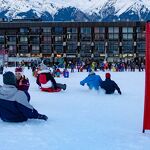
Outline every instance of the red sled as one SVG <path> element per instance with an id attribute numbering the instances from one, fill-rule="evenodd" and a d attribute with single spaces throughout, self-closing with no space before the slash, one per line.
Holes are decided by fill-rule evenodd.
<path id="1" fill-rule="evenodd" d="M 41 91 L 48 92 L 60 92 L 62 90 L 59 88 L 55 89 L 51 88 L 41 88 Z"/>

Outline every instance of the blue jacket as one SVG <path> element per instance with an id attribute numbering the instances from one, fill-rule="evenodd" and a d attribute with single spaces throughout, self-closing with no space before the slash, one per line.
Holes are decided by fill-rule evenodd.
<path id="1" fill-rule="evenodd" d="M 0 117 L 3 121 L 12 122 L 20 122 L 25 121 L 29 118 L 33 118 L 37 119 L 39 114 L 29 103 L 28 101 L 29 99 L 28 95 L 24 92 L 17 89 L 15 86 L 11 85 L 4 85 L 0 87 Z"/>
<path id="2" fill-rule="evenodd" d="M 118 86 L 114 81 L 110 79 L 107 79 L 101 83 L 101 88 L 103 88 L 105 90 L 106 94 L 113 94 L 115 91 L 116 89 L 120 95 L 121 93 L 120 88 Z"/>
<path id="3" fill-rule="evenodd" d="M 93 88 L 97 90 L 99 90 L 99 86 L 101 85 L 102 80 L 100 76 L 95 74 L 96 73 L 92 73 L 94 74 L 88 75 L 88 77 L 87 77 L 79 83 L 84 86 L 85 83 L 87 83 L 87 85 L 90 89 L 94 89 Z"/>

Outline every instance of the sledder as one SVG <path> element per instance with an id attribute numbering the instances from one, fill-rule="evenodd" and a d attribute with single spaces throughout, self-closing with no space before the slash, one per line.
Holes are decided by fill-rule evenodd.
<path id="1" fill-rule="evenodd" d="M 38 74 L 36 82 L 40 87 L 41 91 L 52 92 L 58 92 L 62 90 L 60 89 L 66 90 L 66 84 L 56 83 L 55 79 L 54 78 L 51 74 L 49 70 L 47 69 L 43 70 L 42 70 L 38 72 Z"/>

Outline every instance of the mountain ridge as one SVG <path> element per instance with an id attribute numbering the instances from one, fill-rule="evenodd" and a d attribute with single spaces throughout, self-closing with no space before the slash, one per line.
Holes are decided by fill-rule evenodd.
<path id="1" fill-rule="evenodd" d="M 127 20 L 138 21 L 145 21 L 150 19 L 150 0 L 125 0 L 127 1 L 121 0 L 81 0 L 83 1 L 77 0 L 0 0 L 0 18 L 4 18 L 9 20 L 14 19 L 38 18 L 40 18 L 44 21 L 112 21 L 116 20 L 123 21 Z"/>

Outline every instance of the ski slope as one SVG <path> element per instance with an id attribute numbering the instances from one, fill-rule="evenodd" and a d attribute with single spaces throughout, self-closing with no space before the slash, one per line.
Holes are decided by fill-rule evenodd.
<path id="1" fill-rule="evenodd" d="M 49 93 L 41 92 L 36 84 L 35 79 L 32 75 L 31 71 L 26 68 L 24 74 L 29 78 L 31 86 L 29 90 L 31 97 L 31 104 L 41 113 L 46 114 L 49 118 L 47 122 L 40 120 L 29 120 L 23 123 L 7 123 L 0 120 L 0 150 L 150 150 L 150 132 L 148 131 L 144 134 L 142 133 L 143 121 L 144 99 L 144 84 L 145 72 L 111 72 L 112 79 L 116 81 L 121 89 L 123 95 L 119 95 L 117 92 L 113 95 L 105 95 L 103 90 L 98 91 L 91 91 L 85 86 L 80 86 L 79 82 L 89 74 L 85 72 L 78 73 L 76 70 L 74 73 L 70 73 L 70 77 L 67 79 L 62 77 L 56 78 L 57 82 L 66 83 L 67 85 L 67 90 L 57 93 Z M 105 72 L 99 72 L 97 74 L 101 75 L 102 79 L 105 79 Z M 3 85 L 2 75 L 0 75 L 0 85 Z M 14 71 L 14 68 L 9 68 L 8 70 Z"/>

